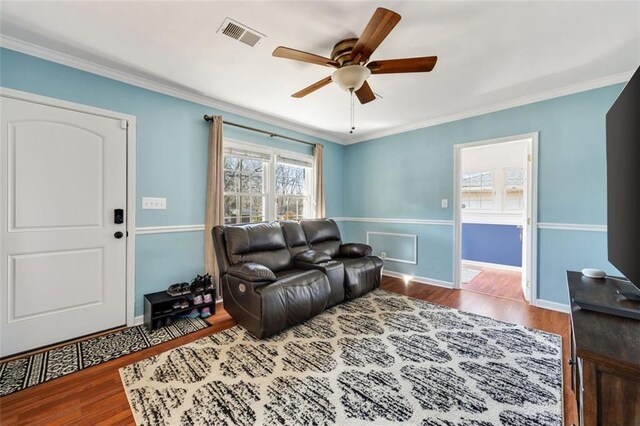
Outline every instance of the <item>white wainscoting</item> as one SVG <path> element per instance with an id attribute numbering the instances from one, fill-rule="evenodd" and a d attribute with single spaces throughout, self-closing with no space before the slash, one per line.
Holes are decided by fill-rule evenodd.
<path id="1" fill-rule="evenodd" d="M 375 235 L 380 235 L 392 238 L 403 238 L 408 239 L 412 247 L 412 259 L 401 259 L 390 257 L 383 257 L 383 260 L 401 263 L 411 264 L 416 265 L 417 263 L 417 249 L 418 251 L 417 235 L 413 234 L 408 234 L 394 233 L 371 231 L 366 231 L 366 244 L 370 246 L 370 236 Z"/>

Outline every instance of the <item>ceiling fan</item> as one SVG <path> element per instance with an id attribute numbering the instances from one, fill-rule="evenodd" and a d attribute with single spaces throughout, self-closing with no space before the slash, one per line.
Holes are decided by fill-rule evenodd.
<path id="1" fill-rule="evenodd" d="M 292 97 L 301 98 L 327 85 L 333 81 L 342 89 L 356 94 L 361 104 L 365 104 L 372 101 L 376 98 L 366 79 L 372 74 L 408 73 L 417 72 L 429 72 L 435 67 L 437 56 L 384 60 L 369 61 L 370 57 L 401 19 L 400 15 L 390 10 L 383 8 L 377 8 L 371 19 L 359 38 L 350 38 L 339 41 L 334 47 L 329 58 L 281 46 L 274 49 L 273 56 L 336 68 L 333 74 L 293 94 Z"/>

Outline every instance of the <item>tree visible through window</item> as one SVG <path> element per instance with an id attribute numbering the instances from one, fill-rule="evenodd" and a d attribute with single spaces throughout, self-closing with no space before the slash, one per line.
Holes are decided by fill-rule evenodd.
<path id="1" fill-rule="evenodd" d="M 224 215 L 226 224 L 258 222 L 268 220 L 295 220 L 312 217 L 313 189 L 313 172 L 312 161 L 310 157 L 294 153 L 281 154 L 262 149 L 254 149 L 233 143 L 225 146 L 224 161 Z"/>
<path id="2" fill-rule="evenodd" d="M 263 221 L 265 217 L 265 197 L 264 178 L 265 162 L 258 159 L 249 159 L 226 154 L 224 161 L 224 197 L 225 223 L 246 223 Z"/>
<path id="3" fill-rule="evenodd" d="M 298 220 L 310 216 L 311 207 L 310 186 L 310 168 L 301 166 L 278 162 L 276 168 L 276 220 Z"/>

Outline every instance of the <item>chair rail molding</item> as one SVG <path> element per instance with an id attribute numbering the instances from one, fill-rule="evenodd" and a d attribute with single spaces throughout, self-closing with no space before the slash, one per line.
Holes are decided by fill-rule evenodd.
<path id="1" fill-rule="evenodd" d="M 205 224 L 196 224 L 194 225 L 183 225 L 163 226 L 141 227 L 136 227 L 136 235 L 145 235 L 154 234 L 173 233 L 186 232 L 205 231 Z"/>
<path id="2" fill-rule="evenodd" d="M 563 223 L 552 223 L 538 222 L 538 229 L 555 230 L 575 231 L 598 232 L 607 232 L 607 225 L 593 224 L 585 224 Z"/>

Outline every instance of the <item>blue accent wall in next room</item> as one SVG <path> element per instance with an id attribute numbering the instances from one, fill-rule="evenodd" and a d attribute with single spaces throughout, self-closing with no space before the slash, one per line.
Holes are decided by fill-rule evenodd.
<path id="1" fill-rule="evenodd" d="M 453 218 L 453 146 L 459 144 L 535 132 L 539 133 L 538 221 L 542 223 L 606 225 L 606 196 L 605 115 L 624 85 L 618 84 L 447 123 L 419 129 L 347 146 L 344 153 L 344 220 L 341 224 L 344 240 L 365 241 L 367 230 L 418 235 L 418 265 L 386 262 L 385 269 L 405 274 L 448 282 L 453 281 L 453 228 L 452 224 Z M 606 258 L 606 232 L 574 230 L 539 229 L 538 234 L 538 266 L 537 295 L 540 300 L 568 304 L 564 270 L 588 267 L 601 268 L 611 273 L 618 273 Z M 376 223 L 375 218 L 394 219 L 393 223 Z M 441 208 L 442 198 L 449 198 L 449 208 Z M 401 223 L 407 219 L 421 219 L 410 223 Z"/>
<path id="2" fill-rule="evenodd" d="M 230 121 L 264 129 L 311 142 L 322 142 L 325 147 L 325 186 L 327 214 L 331 216 L 342 216 L 343 150 L 344 146 L 310 136 L 142 88 L 3 48 L 0 52 L 0 86 L 17 90 L 133 115 L 137 117 L 136 158 L 137 227 L 204 224 L 205 181 L 207 154 L 208 125 L 202 118 L 204 114 L 221 114 Z M 142 315 L 142 298 L 144 294 L 165 289 L 173 282 L 190 280 L 203 269 L 203 232 L 197 232 L 139 235 L 136 239 L 136 315 Z M 224 135 L 233 139 L 311 154 L 309 146 L 258 134 L 227 126 Z M 167 210 L 141 210 L 142 196 L 167 197 Z"/>
<path id="3" fill-rule="evenodd" d="M 474 261 L 518 267 L 522 266 L 522 251 L 521 232 L 518 225 L 481 224 L 473 223 L 462 223 L 461 250 L 462 260 Z"/>

